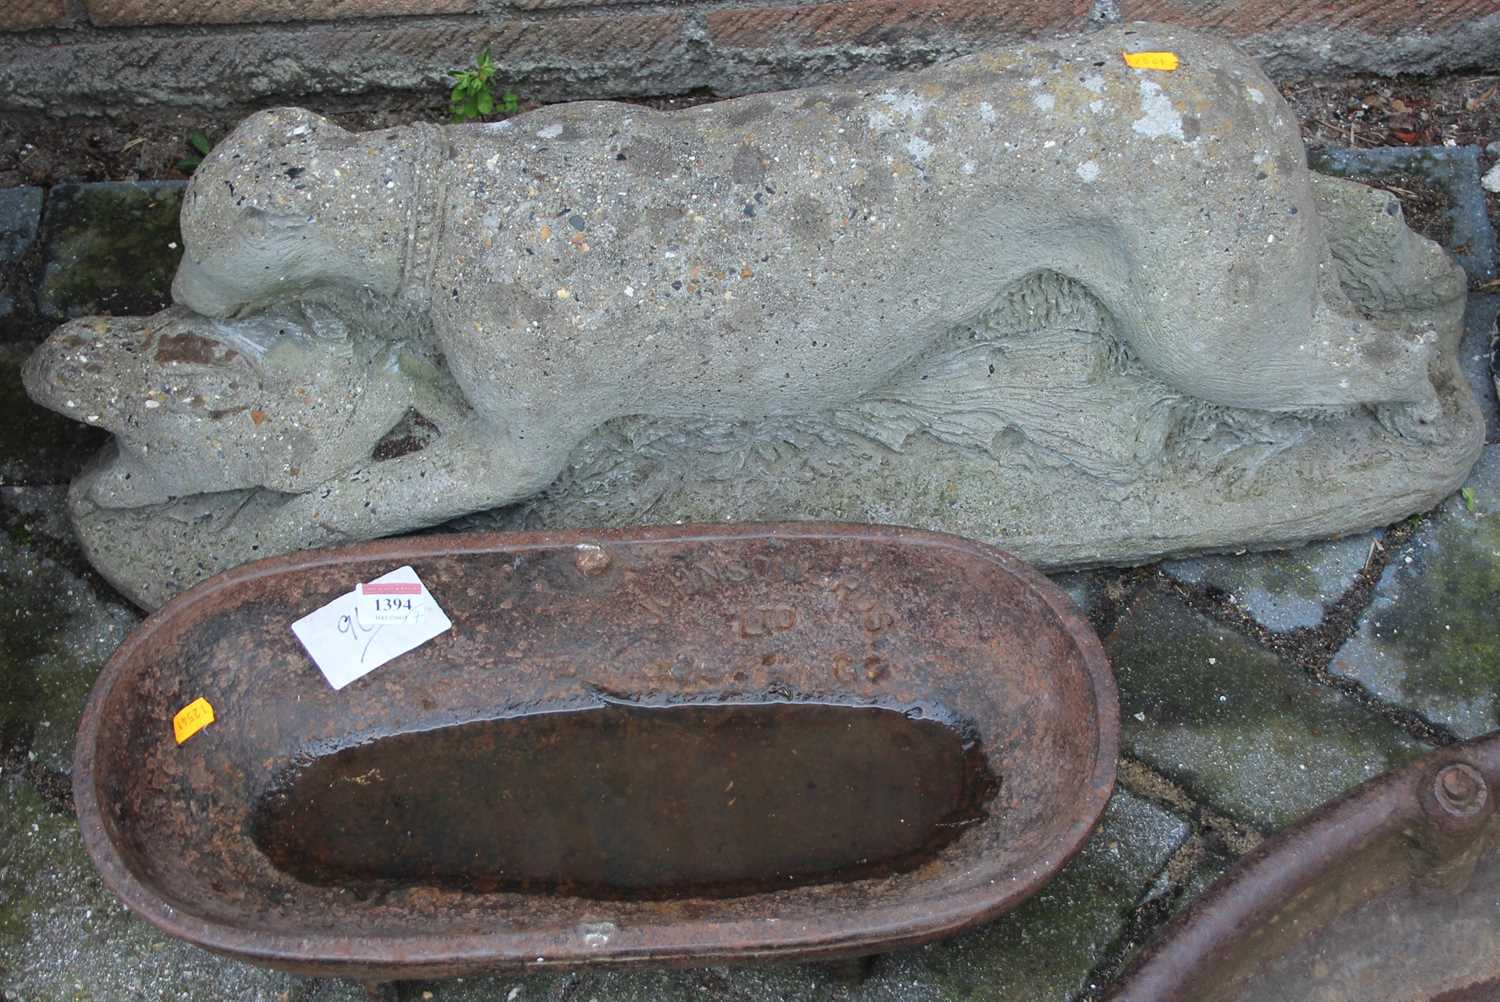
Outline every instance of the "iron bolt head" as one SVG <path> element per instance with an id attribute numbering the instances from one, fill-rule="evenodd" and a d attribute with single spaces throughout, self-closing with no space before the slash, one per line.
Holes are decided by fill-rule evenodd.
<path id="1" fill-rule="evenodd" d="M 1450 814 L 1458 816 L 1470 816 L 1482 810 L 1488 799 L 1487 783 L 1477 769 L 1465 763 L 1456 763 L 1446 766 L 1438 772 L 1434 785 L 1434 791 L 1438 804 Z"/>

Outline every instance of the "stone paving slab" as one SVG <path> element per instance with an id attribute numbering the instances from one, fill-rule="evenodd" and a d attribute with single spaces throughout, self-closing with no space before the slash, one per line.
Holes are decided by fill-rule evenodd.
<path id="1" fill-rule="evenodd" d="M 1119 936 L 1131 907 L 1143 897 L 1190 829 L 1184 819 L 1121 790 L 1112 798 L 1100 827 L 1076 860 L 1048 887 L 1012 914 L 951 940 L 875 959 L 865 978 L 852 978 L 826 966 L 810 965 L 664 971 L 605 971 L 471 978 L 403 986 L 403 999 L 432 998 L 450 1002 L 551 999 L 633 1002 L 717 998 L 746 1001 L 845 999 L 851 1002 L 945 1002 L 969 999 L 1014 1002 L 1076 998 L 1085 988 L 1099 954 Z M 0 775 L 0 997 L 50 1002 L 68 999 L 255 1000 L 295 1002 L 363 999 L 363 993 L 350 982 L 296 978 L 223 959 L 165 937 L 119 905 L 97 877 L 82 848 L 76 822 L 15 775 Z"/>
<path id="2" fill-rule="evenodd" d="M 21 342 L 13 344 L 0 343 L 0 427 L 6 429 L 0 435 L 0 485 L 62 485 L 69 482 L 104 444 L 109 436 L 103 430 L 73 421 L 38 406 L 27 397 L 21 383 L 20 369 L 37 342 Z"/>
<path id="3" fill-rule="evenodd" d="M 56 320 L 96 313 L 119 315 L 150 315 L 170 303 L 170 284 L 183 250 L 177 219 L 186 181 L 59 184 L 49 190 L 43 228 L 45 264 L 38 296 L 40 315 Z"/>
<path id="4" fill-rule="evenodd" d="M 1429 518 L 1402 549 L 1392 554 L 1372 601 L 1358 623 L 1356 634 L 1337 652 L 1329 670 L 1358 682 L 1381 698 L 1410 709 L 1462 738 L 1472 738 L 1500 726 L 1500 444 L 1487 447 L 1461 493 L 1451 498 Z"/>
<path id="5" fill-rule="evenodd" d="M 364 994 L 351 982 L 320 985 L 226 961 L 187 944 L 167 938 L 121 906 L 98 877 L 83 848 L 76 823 L 65 809 L 42 800 L 35 788 L 13 775 L 0 776 L 0 998 L 30 1002 L 137 1002 L 179 1000 L 229 1002 L 299 1002 L 316 998 L 320 1002 L 361 1002 Z"/>
<path id="6" fill-rule="evenodd" d="M 1338 601 L 1355 583 L 1370 556 L 1372 544 L 1384 537 L 1381 530 L 1333 541 L 1317 543 L 1287 551 L 1225 556 L 1212 556 L 1162 563 L 1161 570 L 1176 581 L 1201 589 L 1214 589 L 1251 616 L 1257 623 L 1275 634 L 1315 628 L 1323 624 L 1325 608 Z"/>
<path id="7" fill-rule="evenodd" d="M 27 265 L 27 260 L 39 234 L 42 215 L 43 190 L 35 187 L 0 189 L 0 331 L 9 329 L 30 316 L 34 306 L 34 275 Z"/>
<path id="8" fill-rule="evenodd" d="M 1121 692 L 1122 750 L 1187 789 L 1192 795 L 1228 816 L 1268 830 L 1282 826 L 1347 789 L 1430 750 L 1378 714 L 1311 680 L 1244 636 L 1207 618 L 1160 588 L 1144 590 L 1106 642 Z"/>
<path id="9" fill-rule="evenodd" d="M 1495 367 L 1497 360 L 1494 339 L 1497 314 L 1500 314 L 1500 295 L 1470 293 L 1465 315 L 1465 332 L 1459 348 L 1459 363 L 1475 394 L 1486 420 L 1486 441 L 1490 443 L 1500 442 L 1500 378 Z"/>
<path id="10" fill-rule="evenodd" d="M 135 609 L 58 561 L 57 551 L 76 552 L 76 545 L 61 516 L 62 488 L 0 488 L 0 581 L 7 582 L 0 595 L 0 689 L 0 753 L 24 746 L 28 765 L 63 777 L 71 774 L 75 733 L 87 696 L 101 667 L 141 617 Z"/>

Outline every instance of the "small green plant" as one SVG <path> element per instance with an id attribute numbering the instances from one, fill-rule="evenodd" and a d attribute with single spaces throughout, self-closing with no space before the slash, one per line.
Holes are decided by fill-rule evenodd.
<path id="1" fill-rule="evenodd" d="M 1467 487 L 1463 487 L 1460 492 L 1467 512 L 1474 513 L 1477 507 L 1476 494 L 1473 488 Z"/>
<path id="2" fill-rule="evenodd" d="M 486 48 L 465 70 L 450 70 L 449 75 L 457 79 L 451 93 L 451 111 L 453 122 L 459 123 L 488 116 L 497 110 L 507 113 L 515 113 L 518 108 L 518 96 L 508 89 L 497 102 L 492 92 L 490 83 L 495 71 L 491 58 L 490 48 Z"/>
<path id="3" fill-rule="evenodd" d="M 178 169 L 190 174 L 200 165 L 204 157 L 212 151 L 213 144 L 203 131 L 193 131 L 187 137 L 186 142 L 190 150 L 189 154 L 178 162 Z"/>

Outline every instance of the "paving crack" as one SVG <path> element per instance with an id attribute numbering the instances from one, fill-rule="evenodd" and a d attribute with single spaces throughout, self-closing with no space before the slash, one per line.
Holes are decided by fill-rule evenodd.
<path id="1" fill-rule="evenodd" d="M 1460 739 L 1450 730 L 1409 709 L 1380 698 L 1358 683 L 1335 675 L 1328 668 L 1336 654 L 1357 629 L 1360 618 L 1371 603 L 1392 553 L 1399 551 L 1425 523 L 1427 514 L 1413 516 L 1387 529 L 1383 538 L 1373 542 L 1368 559 L 1344 594 L 1326 606 L 1319 626 L 1278 633 L 1264 626 L 1220 588 L 1187 584 L 1168 575 L 1157 566 L 1151 585 L 1166 589 L 1195 611 L 1243 635 L 1276 655 L 1285 664 L 1299 671 L 1320 686 L 1337 691 L 1363 707 L 1373 711 L 1415 739 L 1438 746 L 1450 745 Z"/>

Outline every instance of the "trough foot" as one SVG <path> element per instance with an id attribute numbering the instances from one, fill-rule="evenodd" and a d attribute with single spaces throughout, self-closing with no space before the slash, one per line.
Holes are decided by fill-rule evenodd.
<path id="1" fill-rule="evenodd" d="M 819 963 L 818 966 L 825 970 L 836 980 L 847 985 L 858 985 L 863 983 L 871 973 L 876 959 L 875 954 Z"/>

